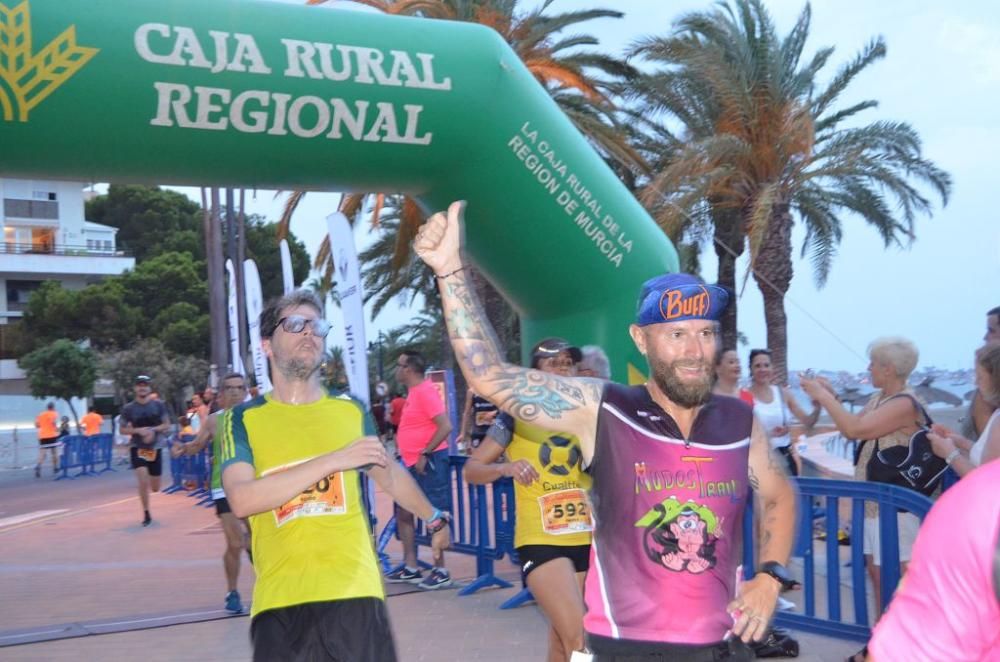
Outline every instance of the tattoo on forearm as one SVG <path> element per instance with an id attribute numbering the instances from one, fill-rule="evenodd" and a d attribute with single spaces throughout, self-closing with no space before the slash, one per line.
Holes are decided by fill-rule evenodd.
<path id="1" fill-rule="evenodd" d="M 459 309 L 452 312 L 449 317 L 450 337 L 454 339 L 482 339 L 483 336 L 480 330 L 476 327 L 475 322 L 465 309 Z"/>
<path id="2" fill-rule="evenodd" d="M 515 369 L 499 373 L 495 379 L 496 391 L 495 395 L 499 397 L 501 408 L 507 409 L 517 418 L 528 422 L 543 414 L 552 418 L 560 418 L 563 412 L 572 411 L 585 405 L 586 401 L 582 389 L 541 371 L 533 370 Z"/>
<path id="3" fill-rule="evenodd" d="M 465 273 L 457 273 L 441 283 L 442 302 L 445 308 L 449 336 L 462 369 L 470 379 L 478 379 L 486 397 L 517 418 L 530 421 L 543 417 L 558 419 L 565 413 L 599 403 L 603 392 L 601 384 L 568 380 L 545 373 L 505 363 L 495 336 L 469 280 Z"/>
<path id="4" fill-rule="evenodd" d="M 466 343 L 466 347 L 459 358 L 462 363 L 471 373 L 477 377 L 485 377 L 499 362 L 499 358 L 490 346 L 486 343 L 481 341 Z"/>
<path id="5" fill-rule="evenodd" d="M 758 491 L 760 487 L 759 480 L 756 475 L 752 466 L 748 467 L 748 475 L 749 481 L 751 486 L 754 491 Z"/>

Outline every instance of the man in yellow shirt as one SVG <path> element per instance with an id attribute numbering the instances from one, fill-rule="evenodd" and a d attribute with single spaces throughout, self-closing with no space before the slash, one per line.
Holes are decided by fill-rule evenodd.
<path id="1" fill-rule="evenodd" d="M 49 402 L 45 410 L 36 417 L 35 426 L 38 430 L 39 446 L 39 455 L 35 470 L 35 478 L 41 478 L 41 467 L 47 451 L 51 453 L 53 474 L 58 473 L 58 451 L 59 443 L 58 416 L 53 402 Z"/>
<path id="2" fill-rule="evenodd" d="M 264 351 L 268 357 L 273 391 L 230 409 L 221 422 L 222 483 L 233 515 L 250 519 L 254 563 L 257 576 L 252 605 L 251 635 L 255 661 L 294 659 L 390 662 L 397 660 L 369 523 L 362 501 L 361 472 L 367 473 L 395 501 L 427 521 L 435 554 L 450 544 L 449 518 L 432 506 L 403 467 L 389 459 L 366 412 L 355 399 L 327 394 L 318 375 L 329 323 L 322 319 L 320 302 L 313 293 L 301 289 L 268 304 L 259 319 Z"/>
<path id="3" fill-rule="evenodd" d="M 103 417 L 97 412 L 95 407 L 91 406 L 87 414 L 82 417 L 80 421 L 84 428 L 84 432 L 85 436 L 93 436 L 99 434 L 103 421 Z"/>

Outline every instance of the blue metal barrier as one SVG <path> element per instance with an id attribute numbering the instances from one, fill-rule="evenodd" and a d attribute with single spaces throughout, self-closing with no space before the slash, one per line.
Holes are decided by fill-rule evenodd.
<path id="1" fill-rule="evenodd" d="M 211 508 L 214 504 L 210 489 L 211 471 L 211 444 L 194 455 L 186 454 L 176 458 L 170 456 L 171 479 L 171 485 L 164 489 L 163 493 L 169 494 L 184 491 L 189 498 L 198 498 L 198 505 Z M 194 441 L 195 435 L 184 435 L 178 438 L 183 445 Z M 194 489 L 188 490 L 184 483 L 194 483 Z M 170 453 L 165 448 L 164 453 Z"/>
<path id="2" fill-rule="evenodd" d="M 472 555 L 476 557 L 476 579 L 459 591 L 459 595 L 468 595 L 488 586 L 511 587 L 511 583 L 494 576 L 494 562 L 502 557 L 507 546 L 506 540 L 512 540 L 513 528 L 508 528 L 513 523 L 513 499 L 510 479 L 502 479 L 491 485 L 473 485 L 465 482 L 462 471 L 467 458 L 463 456 L 451 456 L 449 464 L 452 489 L 452 540 L 449 552 Z M 416 517 L 416 544 L 430 546 L 430 537 L 424 530 L 424 523 Z M 505 496 L 506 488 L 510 488 L 510 499 Z"/>
<path id="3" fill-rule="evenodd" d="M 879 528 L 881 555 L 881 599 L 883 612 L 900 580 L 900 563 L 897 512 L 906 510 L 922 520 L 933 505 L 931 500 L 919 493 L 898 486 L 862 481 L 846 481 L 817 478 L 795 478 L 799 499 L 797 535 L 793 554 L 803 559 L 804 614 L 779 612 L 774 620 L 777 625 L 838 638 L 867 641 L 872 633 L 869 624 L 866 571 L 863 547 L 864 506 L 867 500 L 879 504 Z M 840 547 L 838 539 L 840 499 L 850 499 L 852 528 L 850 564 L 853 622 L 848 622 L 842 613 Z M 815 524 L 821 524 L 826 534 L 824 543 L 826 560 L 827 596 L 825 615 L 818 616 L 816 606 L 816 567 L 813 536 Z M 754 555 L 752 499 L 744 517 L 744 568 L 747 577 L 751 576 L 756 566 Z M 818 507 L 813 506 L 814 500 L 819 502 Z"/>
<path id="4" fill-rule="evenodd" d="M 113 451 L 113 436 L 109 434 L 99 434 L 90 436 L 76 435 L 63 436 L 60 440 L 59 455 L 59 468 L 54 480 L 70 480 L 83 476 L 92 476 L 114 470 L 111 466 Z M 96 469 L 100 465 L 104 465 L 100 470 Z"/>

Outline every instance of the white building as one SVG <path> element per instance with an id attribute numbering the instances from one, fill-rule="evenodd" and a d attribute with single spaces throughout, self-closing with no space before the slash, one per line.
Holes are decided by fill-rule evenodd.
<path id="1" fill-rule="evenodd" d="M 75 182 L 0 178 L 0 198 L 2 205 L 3 242 L 0 246 L 0 402 L 0 428 L 26 419 L 33 421 L 39 402 L 30 397 L 24 376 L 4 339 L 5 331 L 21 317 L 31 293 L 45 281 L 56 280 L 69 289 L 81 289 L 87 285 L 134 268 L 135 260 L 116 247 L 116 228 L 86 221 L 84 214 L 85 185 Z"/>

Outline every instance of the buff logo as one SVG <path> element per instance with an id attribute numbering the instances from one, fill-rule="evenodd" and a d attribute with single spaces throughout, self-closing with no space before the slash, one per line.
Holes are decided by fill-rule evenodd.
<path id="1" fill-rule="evenodd" d="M 681 290 L 674 289 L 665 291 L 660 300 L 660 311 L 665 321 L 672 321 L 684 318 L 701 318 L 707 316 L 711 303 L 708 291 L 700 285 L 698 293 L 686 293 Z"/>

